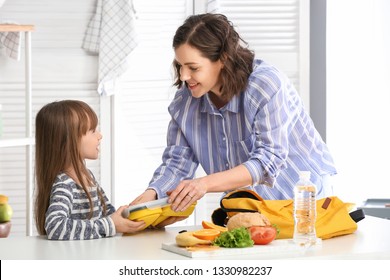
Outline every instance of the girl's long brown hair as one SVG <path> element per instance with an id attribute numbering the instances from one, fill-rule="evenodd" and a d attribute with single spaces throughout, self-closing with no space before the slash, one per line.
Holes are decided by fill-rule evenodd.
<path id="1" fill-rule="evenodd" d="M 39 234 L 45 235 L 45 215 L 49 205 L 51 189 L 57 175 L 71 166 L 74 168 L 77 178 L 88 197 L 90 204 L 90 216 L 92 216 L 93 208 L 92 201 L 87 187 L 95 185 L 94 179 L 86 167 L 84 159 L 80 155 L 80 140 L 88 131 L 97 127 L 98 119 L 96 114 L 89 105 L 84 102 L 76 100 L 63 100 L 50 103 L 41 108 L 36 117 L 35 144 L 35 169 L 36 181 L 35 218 L 37 229 Z M 99 196 L 105 212 L 106 204 L 100 191 Z"/>
<path id="2" fill-rule="evenodd" d="M 203 56 L 214 62 L 221 60 L 224 66 L 220 74 L 222 98 L 228 101 L 235 95 L 245 90 L 248 83 L 248 78 L 253 70 L 253 66 L 254 52 L 248 49 L 246 43 L 235 30 L 232 23 L 228 20 L 226 16 L 221 14 L 211 14 L 207 13 L 190 16 L 185 21 L 177 30 L 173 39 L 173 47 L 175 50 L 183 44 L 187 44 L 199 50 Z M 180 88 L 183 84 L 180 78 L 180 67 L 175 60 L 173 63 L 175 74 L 175 80 L 174 85 Z"/>

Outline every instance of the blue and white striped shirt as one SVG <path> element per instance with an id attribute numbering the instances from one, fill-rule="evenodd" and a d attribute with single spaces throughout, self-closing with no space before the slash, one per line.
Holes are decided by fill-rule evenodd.
<path id="1" fill-rule="evenodd" d="M 193 178 L 199 162 L 207 174 L 228 170 L 243 163 L 252 175 L 252 184 L 251 188 L 265 199 L 289 199 L 293 197 L 293 186 L 298 181 L 299 171 L 306 170 L 311 172 L 311 181 L 317 185 L 319 196 L 326 191 L 322 189 L 321 176 L 337 174 L 332 157 L 327 147 L 316 130 L 312 121 L 303 106 L 301 98 L 288 78 L 274 67 L 260 60 L 255 60 L 253 73 L 249 76 L 249 82 L 246 90 L 239 95 L 235 95 L 231 101 L 218 110 L 213 104 L 207 94 L 199 98 L 194 98 L 186 87 L 179 89 L 168 110 L 171 116 L 167 137 L 167 146 L 163 154 L 163 162 L 156 170 L 149 186 L 157 192 L 158 197 L 165 197 L 167 191 L 175 188 L 181 180 Z"/>
<path id="2" fill-rule="evenodd" d="M 110 204 L 103 190 L 95 180 L 96 185 L 89 188 L 93 206 L 93 214 L 91 219 L 88 218 L 90 210 L 90 205 L 86 194 L 82 187 L 76 184 L 74 180 L 64 173 L 62 173 L 57 176 L 52 188 L 51 193 L 49 206 L 46 212 L 45 228 L 47 233 L 47 238 L 53 240 L 81 240 L 94 239 L 112 236 L 116 234 L 115 224 L 109 215 L 115 212 L 114 206 Z M 102 193 L 106 202 L 107 212 L 103 214 L 103 209 L 97 192 L 98 188 Z"/>

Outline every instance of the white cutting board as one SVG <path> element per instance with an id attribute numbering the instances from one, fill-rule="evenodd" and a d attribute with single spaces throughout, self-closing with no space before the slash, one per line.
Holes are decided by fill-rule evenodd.
<path id="1" fill-rule="evenodd" d="M 269 257 L 269 258 L 276 255 L 281 256 L 291 257 L 296 256 L 301 256 L 305 253 L 305 249 L 293 243 L 292 239 L 281 239 L 279 240 L 275 240 L 270 243 L 266 245 L 254 245 L 253 247 L 239 248 L 224 248 L 220 247 L 214 250 L 196 251 L 189 251 L 184 247 L 180 247 L 175 244 L 177 243 L 162 243 L 162 249 L 191 258 L 208 258 L 212 257 L 233 256 L 259 254 L 266 258 Z M 321 239 L 318 239 L 316 245 L 311 247 L 310 249 L 321 247 Z"/>

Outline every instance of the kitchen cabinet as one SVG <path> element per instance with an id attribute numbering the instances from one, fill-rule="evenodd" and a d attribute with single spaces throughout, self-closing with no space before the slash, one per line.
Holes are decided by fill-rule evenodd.
<path id="1" fill-rule="evenodd" d="M 7 139 L 5 134 L 0 139 L 0 148 L 25 146 L 26 150 L 25 152 L 26 158 L 26 223 L 26 235 L 32 235 L 32 228 L 33 214 L 32 207 L 33 185 L 33 154 L 32 156 L 34 141 L 32 134 L 32 93 L 31 48 L 31 34 L 34 29 L 34 25 L 4 24 L 0 24 L 0 32 L 19 32 L 24 35 L 25 51 L 24 63 L 25 67 L 25 137 Z"/>

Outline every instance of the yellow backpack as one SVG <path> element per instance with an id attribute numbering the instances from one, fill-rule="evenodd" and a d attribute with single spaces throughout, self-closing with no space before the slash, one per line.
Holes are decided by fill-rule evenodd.
<path id="1" fill-rule="evenodd" d="M 228 218 L 240 212 L 259 212 L 266 216 L 272 224 L 276 225 L 279 230 L 278 239 L 292 238 L 294 230 L 293 205 L 293 200 L 265 200 L 255 192 L 250 190 L 236 190 L 225 195 L 220 202 L 221 207 L 215 210 L 212 215 L 212 220 L 215 224 L 223 226 L 226 225 Z M 351 234 L 357 230 L 357 222 L 365 217 L 362 208 L 349 213 L 354 208 L 354 203 L 345 203 L 335 196 L 329 197 L 317 200 L 316 209 L 317 212 L 316 227 L 317 238 L 326 239 L 342 235 Z"/>

